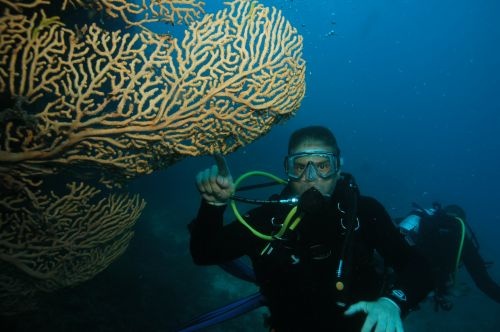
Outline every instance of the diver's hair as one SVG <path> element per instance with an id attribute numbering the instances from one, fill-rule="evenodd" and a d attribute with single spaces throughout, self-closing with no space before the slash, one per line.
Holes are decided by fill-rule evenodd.
<path id="1" fill-rule="evenodd" d="M 330 147 L 332 147 L 336 154 L 340 155 L 340 150 L 337 144 L 336 139 L 331 130 L 326 127 L 322 126 L 308 126 L 294 131 L 290 137 L 288 147 L 288 155 L 299 145 L 303 142 L 308 140 L 320 142 Z"/>
<path id="2" fill-rule="evenodd" d="M 464 209 L 458 205 L 454 204 L 452 204 L 443 208 L 444 211 L 448 214 L 461 219 L 464 221 L 466 221 L 466 214 Z"/>

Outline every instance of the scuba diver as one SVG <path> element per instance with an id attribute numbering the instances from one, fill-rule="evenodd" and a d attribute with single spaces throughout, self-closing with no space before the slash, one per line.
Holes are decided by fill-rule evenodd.
<path id="1" fill-rule="evenodd" d="M 434 203 L 431 209 L 423 209 L 414 203 L 414 210 L 405 218 L 398 223 L 401 233 L 405 235 L 408 243 L 416 248 L 429 260 L 434 278 L 434 291 L 435 311 L 442 309 L 446 311 L 451 310 L 453 306 L 451 299 L 451 290 L 455 282 L 455 276 L 460 264 L 464 265 L 477 287 L 485 294 L 493 300 L 500 304 L 500 286 L 494 282 L 488 273 L 487 268 L 492 263 L 486 263 L 480 255 L 478 241 L 467 221 L 464 209 L 454 204 L 442 208 L 439 203 Z"/>
<path id="2" fill-rule="evenodd" d="M 258 286 L 270 313 L 267 323 L 271 331 L 307 331 L 314 330 L 403 332 L 402 318 L 432 290 L 432 279 L 428 261 L 406 242 L 382 205 L 373 198 L 361 195 L 353 177 L 341 171 L 340 150 L 333 134 L 327 127 L 310 126 L 295 131 L 290 138 L 284 166 L 288 178 L 283 191 L 241 216 L 234 208 L 237 221 L 224 225 L 223 217 L 227 204 L 234 206 L 239 179 L 235 183 L 225 166 L 219 163 L 197 174 L 196 184 L 202 198 L 197 216 L 189 226 L 191 234 L 190 250 L 194 263 L 200 265 L 222 264 L 246 255 L 250 257 Z M 383 288 L 383 280 L 375 268 L 374 259 L 375 250 L 394 269 L 396 278 L 390 288 Z"/>

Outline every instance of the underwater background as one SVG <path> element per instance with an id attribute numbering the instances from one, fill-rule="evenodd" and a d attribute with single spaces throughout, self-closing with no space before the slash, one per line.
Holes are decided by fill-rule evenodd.
<path id="1" fill-rule="evenodd" d="M 321 124 L 333 129 L 341 148 L 344 160 L 343 170 L 355 176 L 363 194 L 379 199 L 394 218 L 410 212 L 412 201 L 427 207 L 435 201 L 463 206 L 481 245 L 481 254 L 485 260 L 497 262 L 488 270 L 495 281 L 500 281 L 500 212 L 499 208 L 500 126 L 500 2 L 493 0 L 342 0 L 265 0 L 263 4 L 279 8 L 304 37 L 304 57 L 307 61 L 307 91 L 301 107 L 294 118 L 274 128 L 268 135 L 226 157 L 234 178 L 249 170 L 264 170 L 283 177 L 283 159 L 290 133 L 305 125 Z M 255 292 L 256 288 L 227 274 L 217 267 L 200 267 L 193 264 L 189 254 L 187 224 L 195 216 L 199 203 L 199 196 L 194 185 L 194 175 L 214 162 L 209 156 L 184 160 L 166 170 L 135 180 L 127 189 L 146 198 L 148 204 L 136 226 L 135 236 L 125 254 L 95 278 L 78 286 L 48 295 L 39 311 L 4 319 L 2 331 L 173 331 L 191 318 Z M 420 309 L 405 320 L 406 331 L 500 331 L 500 307 L 476 288 L 467 273 L 461 268 L 453 311 L 434 313 L 431 301 L 423 302 Z M 262 309 L 211 328 L 208 331 L 267 331 L 262 322 L 266 311 Z M 222 1 L 207 1 L 207 13 L 221 7 Z M 258 191 L 249 195 L 264 198 L 267 193 Z"/>

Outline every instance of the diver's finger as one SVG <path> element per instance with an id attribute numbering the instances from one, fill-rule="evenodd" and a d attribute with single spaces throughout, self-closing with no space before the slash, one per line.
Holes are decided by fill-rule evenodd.
<path id="1" fill-rule="evenodd" d="M 394 323 L 391 319 L 387 319 L 382 325 L 381 323 L 381 327 L 380 331 L 385 332 L 396 332 L 395 328 L 395 324 Z M 377 331 L 379 323 L 378 321 L 376 331 Z M 383 326 L 383 330 L 382 328 Z"/>
<path id="2" fill-rule="evenodd" d="M 204 170 L 199 172 L 196 177 L 196 184 L 199 191 L 203 193 L 203 192 L 207 192 L 208 173 L 206 169 Z"/>
<path id="3" fill-rule="evenodd" d="M 404 329 L 403 324 L 401 319 L 400 319 L 396 322 L 395 331 L 398 332 L 404 332 Z"/>
<path id="4" fill-rule="evenodd" d="M 205 193 L 201 193 L 201 197 L 206 201 L 209 202 L 213 202 L 214 200 L 214 196 L 210 194 Z"/>
<path id="5" fill-rule="evenodd" d="M 375 330 L 375 332 L 385 332 L 387 331 L 394 332 L 393 330 L 388 328 L 388 325 L 386 320 L 377 319 L 379 320 L 375 320 L 376 325 Z M 370 330 L 367 331 L 371 331 L 371 328 Z"/>
<path id="6" fill-rule="evenodd" d="M 344 314 L 348 316 L 354 315 L 355 314 L 359 312 L 362 312 L 367 313 L 367 302 L 363 301 L 361 301 L 352 305 L 346 310 Z"/>
<path id="7" fill-rule="evenodd" d="M 361 332 L 371 332 L 373 328 L 377 322 L 372 315 L 368 315 L 362 327 Z"/>
<path id="8" fill-rule="evenodd" d="M 206 172 L 208 172 L 207 179 L 207 181 L 205 185 L 207 192 L 211 193 L 217 196 L 218 195 L 225 189 L 224 187 L 220 185 L 219 180 L 220 175 L 218 175 L 218 169 L 216 165 L 214 165 Z"/>
<path id="9" fill-rule="evenodd" d="M 228 166 L 226 161 L 224 157 L 221 153 L 215 153 L 214 156 L 218 169 L 218 174 L 223 177 L 227 177 L 230 174 Z"/>
<path id="10" fill-rule="evenodd" d="M 219 186 L 217 182 L 218 174 L 218 167 L 215 165 L 214 165 L 210 168 L 209 179 L 209 184 L 214 192 L 220 190 Z"/>
<path id="11" fill-rule="evenodd" d="M 200 191 L 201 187 L 201 172 L 198 172 L 195 177 L 195 184 L 198 190 Z"/>
<path id="12" fill-rule="evenodd" d="M 223 191 L 229 189 L 232 185 L 232 178 L 230 174 L 228 173 L 224 177 L 219 171 L 219 169 L 217 165 L 213 165 L 211 169 L 210 180 L 210 184 L 214 192 L 218 192 Z"/>
<path id="13" fill-rule="evenodd" d="M 233 180 L 231 175 L 230 174 L 226 176 L 224 176 L 218 175 L 216 179 L 217 184 L 222 188 L 220 189 L 230 189 L 233 185 Z"/>
<path id="14" fill-rule="evenodd" d="M 211 193 L 213 193 L 216 189 L 217 191 L 216 178 L 216 170 L 215 172 L 212 166 L 211 168 L 205 169 L 203 172 L 202 179 L 201 181 L 204 192 Z"/>

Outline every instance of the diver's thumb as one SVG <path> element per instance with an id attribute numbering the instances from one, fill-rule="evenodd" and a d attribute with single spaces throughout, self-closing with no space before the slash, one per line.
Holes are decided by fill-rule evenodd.
<path id="1" fill-rule="evenodd" d="M 364 301 L 360 301 L 350 306 L 344 313 L 344 315 L 351 316 L 357 313 L 362 312 L 367 313 L 368 309 L 368 303 Z"/>

